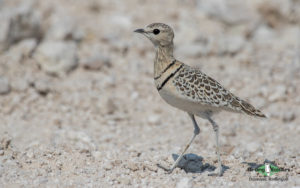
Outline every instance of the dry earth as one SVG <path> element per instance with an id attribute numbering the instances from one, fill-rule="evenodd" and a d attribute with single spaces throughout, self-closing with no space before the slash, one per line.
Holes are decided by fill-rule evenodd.
<path id="1" fill-rule="evenodd" d="M 220 0 L 168 1 L 148 0 L 130 0 L 126 1 L 96 0 L 79 1 L 71 0 L 54 0 L 32 1 L 0 0 L 0 187 L 216 187 L 259 187 L 300 187 L 300 125 L 300 0 L 277 1 L 239 0 L 224 1 Z M 157 162 L 169 165 L 174 161 L 172 155 L 177 156 L 193 133 L 192 123 L 186 114 L 167 105 L 159 96 L 153 84 L 153 67 L 154 49 L 151 43 L 141 36 L 134 34 L 133 30 L 154 22 L 164 22 L 172 26 L 175 31 L 176 57 L 187 64 L 201 68 L 205 73 L 215 78 L 237 95 L 249 101 L 269 116 L 266 120 L 256 119 L 240 114 L 222 113 L 215 117 L 220 126 L 221 157 L 226 168 L 223 177 L 208 176 L 214 169 L 217 164 L 213 130 L 207 121 L 197 118 L 201 131 L 182 163 L 171 175 L 156 167 Z M 264 177 L 254 171 L 246 171 L 250 167 L 254 167 L 267 161 L 289 170 L 272 175 L 278 179 L 288 178 L 288 181 L 249 181 L 249 177 Z"/>

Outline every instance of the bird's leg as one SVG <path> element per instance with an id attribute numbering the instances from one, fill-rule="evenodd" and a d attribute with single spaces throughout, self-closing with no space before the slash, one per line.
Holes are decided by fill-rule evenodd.
<path id="1" fill-rule="evenodd" d="M 215 132 L 216 138 L 216 149 L 218 160 L 218 165 L 219 171 L 218 175 L 221 176 L 222 176 L 223 171 L 222 167 L 221 158 L 220 160 L 219 144 L 219 128 L 217 124 L 209 117 L 208 118 L 209 122 L 212 124 L 214 132 Z"/>
<path id="2" fill-rule="evenodd" d="M 186 146 L 182 153 L 180 155 L 176 160 L 173 165 L 169 168 L 167 168 L 159 164 L 157 164 L 157 166 L 163 169 L 169 173 L 173 173 L 172 172 L 177 166 L 179 162 L 182 158 L 185 153 L 192 143 L 197 135 L 200 133 L 200 129 L 198 125 L 197 124 L 197 123 L 193 114 L 188 113 L 188 114 L 191 118 L 193 122 L 194 128 L 194 132 L 193 136 L 189 142 Z"/>

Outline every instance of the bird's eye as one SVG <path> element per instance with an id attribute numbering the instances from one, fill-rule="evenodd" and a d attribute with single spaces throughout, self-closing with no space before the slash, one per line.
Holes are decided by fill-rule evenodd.
<path id="1" fill-rule="evenodd" d="M 159 34 L 160 32 L 160 30 L 158 29 L 154 29 L 153 32 L 155 35 Z"/>

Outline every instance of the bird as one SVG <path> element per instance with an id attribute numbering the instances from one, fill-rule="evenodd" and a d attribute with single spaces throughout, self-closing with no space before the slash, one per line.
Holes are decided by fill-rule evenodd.
<path id="1" fill-rule="evenodd" d="M 134 32 L 144 35 L 147 38 L 152 42 L 155 48 L 154 71 L 154 82 L 159 94 L 166 103 L 187 113 L 191 119 L 194 127 L 194 131 L 192 137 L 172 166 L 168 168 L 160 164 L 156 164 L 168 173 L 172 173 L 196 137 L 200 133 L 200 129 L 195 118 L 195 116 L 208 120 L 212 127 L 215 134 L 216 150 L 218 161 L 218 166 L 214 175 L 223 176 L 223 166 L 220 158 L 219 143 L 219 126 L 213 119 L 213 115 L 214 115 L 222 111 L 227 111 L 247 114 L 248 115 L 261 118 L 267 118 L 264 114 L 249 103 L 236 96 L 211 77 L 202 72 L 199 68 L 192 67 L 176 59 L 173 54 L 174 46 L 173 40 L 175 35 L 173 30 L 169 25 L 162 23 L 152 23 L 143 28 L 134 30 Z"/>

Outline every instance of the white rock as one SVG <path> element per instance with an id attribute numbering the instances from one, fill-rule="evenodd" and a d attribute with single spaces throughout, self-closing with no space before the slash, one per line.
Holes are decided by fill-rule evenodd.
<path id="1" fill-rule="evenodd" d="M 64 132 L 66 137 L 69 141 L 73 142 L 77 150 L 78 149 L 80 152 L 85 153 L 86 153 L 94 151 L 95 147 L 95 145 L 92 140 L 91 137 L 84 132 L 80 131 L 66 131 L 68 132 Z"/>
<path id="2" fill-rule="evenodd" d="M 181 55 L 179 56 L 190 57 L 198 57 L 207 55 L 207 54 L 212 50 L 204 45 L 196 43 L 192 43 L 190 44 L 185 44 L 178 46 L 178 48 L 174 49 L 177 51 L 174 53 L 179 54 Z"/>
<path id="3" fill-rule="evenodd" d="M 264 43 L 268 42 L 274 38 L 275 36 L 274 30 L 267 26 L 263 25 L 261 26 L 255 30 L 254 34 L 253 39 L 256 43 Z"/>
<path id="4" fill-rule="evenodd" d="M 176 185 L 176 188 L 191 188 L 192 186 L 192 182 L 189 178 L 185 177 L 183 179 L 182 177 Z"/>
<path id="5" fill-rule="evenodd" d="M 285 112 L 282 116 L 283 123 L 284 122 L 289 122 L 293 121 L 296 117 L 294 112 L 290 111 Z"/>
<path id="6" fill-rule="evenodd" d="M 106 56 L 102 55 L 98 53 L 90 57 L 85 60 L 83 60 L 81 61 L 84 68 L 91 70 L 98 70 L 105 66 L 110 66 L 110 59 Z"/>
<path id="7" fill-rule="evenodd" d="M 281 99 L 285 98 L 286 92 L 287 90 L 285 86 L 283 85 L 278 85 L 273 92 L 268 98 L 270 102 L 278 101 L 279 100 L 283 100 Z"/>
<path id="8" fill-rule="evenodd" d="M 256 14 L 255 10 L 250 7 L 246 2 L 237 0 L 226 1 L 222 0 L 197 0 L 197 6 L 200 11 L 202 11 L 210 16 L 214 17 L 225 23 L 230 24 L 238 24 L 243 22 L 247 22 L 254 19 L 253 18 L 257 15 Z"/>
<path id="9" fill-rule="evenodd" d="M 27 80 L 21 79 L 15 79 L 17 80 L 13 80 L 11 83 L 11 88 L 14 90 L 19 91 L 23 91 L 27 89 L 29 85 Z"/>
<path id="10" fill-rule="evenodd" d="M 246 147 L 248 152 L 252 153 L 258 150 L 258 149 L 260 145 L 256 142 L 251 142 L 247 144 Z"/>
<path id="11" fill-rule="evenodd" d="M 78 63 L 77 58 L 77 54 L 76 52 L 77 48 L 75 43 L 70 41 L 69 42 L 55 41 L 46 41 L 41 44 L 36 51 L 34 55 L 34 58 L 44 71 L 50 74 L 57 75 L 61 75 L 66 73 L 70 71 L 76 67 Z"/>
<path id="12" fill-rule="evenodd" d="M 38 79 L 40 80 L 36 80 L 34 83 L 34 87 L 38 93 L 42 95 L 46 95 L 51 89 L 51 84 L 49 80 L 47 79 Z"/>
<path id="13" fill-rule="evenodd" d="M 245 40 L 244 37 L 238 35 L 236 36 L 232 36 L 222 37 L 219 42 L 219 48 L 218 53 L 219 55 L 228 54 L 235 54 L 242 50 L 245 44 Z"/>
<path id="14" fill-rule="evenodd" d="M 0 94 L 4 95 L 5 94 L 9 93 L 11 89 L 10 86 L 9 82 L 8 82 L 7 78 L 3 77 L 0 77 Z"/>
<path id="15" fill-rule="evenodd" d="M 40 38 L 42 34 L 41 29 L 41 17 L 39 13 L 35 9 L 33 3 L 29 2 L 30 3 L 26 2 L 21 4 L 17 7 L 13 9 L 5 9 L 0 12 L 0 50 L 5 50 L 9 48 L 13 44 L 26 38 Z"/>
<path id="16" fill-rule="evenodd" d="M 46 40 L 70 40 L 79 41 L 84 37 L 84 33 L 83 31 L 79 29 L 78 25 L 74 19 L 63 11 L 62 9 L 61 11 L 57 11 L 52 13 L 50 20 L 50 25 L 45 37 Z"/>
<path id="17" fill-rule="evenodd" d="M 9 49 L 9 53 L 7 54 L 12 58 L 10 59 L 17 61 L 15 62 L 20 62 L 24 57 L 28 57 L 32 55 L 33 50 L 36 48 L 37 44 L 37 40 L 32 38 L 30 39 L 25 39 L 21 41 L 15 45 L 14 45 Z"/>
<path id="18" fill-rule="evenodd" d="M 132 22 L 131 18 L 124 14 L 124 15 L 117 14 L 113 16 L 110 19 L 110 20 L 112 24 L 117 26 L 120 27 L 126 28 L 130 28 L 132 24 Z"/>
<path id="19" fill-rule="evenodd" d="M 151 124 L 155 125 L 160 123 L 160 116 L 158 115 L 152 115 L 148 116 L 148 122 Z"/>

